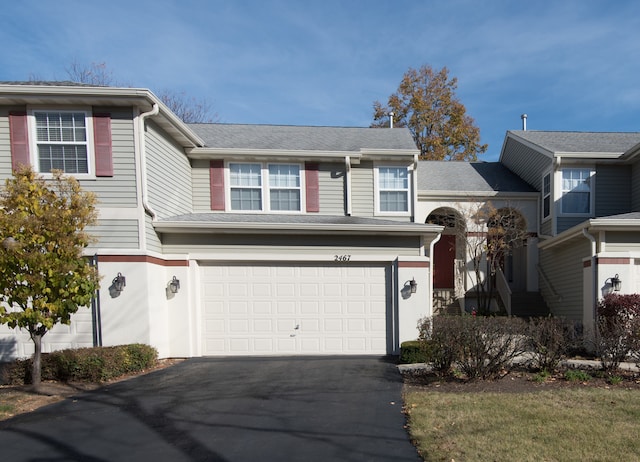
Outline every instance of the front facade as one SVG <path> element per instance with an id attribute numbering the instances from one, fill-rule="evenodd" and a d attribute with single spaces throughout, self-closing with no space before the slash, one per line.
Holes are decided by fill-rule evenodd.
<path id="1" fill-rule="evenodd" d="M 443 227 L 415 221 L 417 194 L 417 150 L 408 131 L 355 128 L 184 124 L 148 90 L 40 83 L 0 83 L 0 175 L 4 181 L 19 164 L 31 164 L 45 178 L 54 167 L 78 178 L 84 188 L 98 194 L 99 220 L 93 231 L 99 242 L 87 251 L 104 279 L 93 306 L 79 309 L 70 326 L 58 326 L 43 338 L 44 351 L 72 347 L 143 342 L 157 347 L 161 357 L 186 357 L 210 355 L 396 354 L 402 341 L 416 338 L 416 320 L 431 313 L 430 263 L 428 249 Z M 28 334 L 0 327 L 0 355 L 2 360 L 32 354 Z"/>

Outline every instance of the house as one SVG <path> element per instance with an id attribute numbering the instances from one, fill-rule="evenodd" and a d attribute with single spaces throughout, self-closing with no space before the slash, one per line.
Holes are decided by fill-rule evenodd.
<path id="1" fill-rule="evenodd" d="M 417 337 L 416 320 L 431 313 L 431 285 L 429 249 L 443 227 L 416 220 L 418 151 L 407 129 L 271 126 L 182 123 L 150 90 L 44 82 L 6 82 L 0 84 L 0 179 L 8 179 L 16 166 L 29 163 L 46 178 L 54 167 L 76 177 L 84 188 L 97 194 L 99 219 L 92 231 L 98 242 L 86 251 L 104 279 L 92 306 L 78 310 L 69 326 L 58 326 L 43 338 L 43 351 L 74 347 L 142 342 L 155 346 L 162 357 L 189 357 L 210 355 L 397 354 L 401 342 Z M 27 334 L 0 326 L 0 361 L 32 354 L 32 346 Z"/>
<path id="2" fill-rule="evenodd" d="M 583 322 L 586 329 L 592 329 L 597 301 L 616 288 L 614 282 L 620 282 L 620 293 L 640 293 L 640 133 L 549 132 L 520 130 L 507 132 L 499 161 L 540 193 L 538 245 L 540 290 L 552 314 Z"/>

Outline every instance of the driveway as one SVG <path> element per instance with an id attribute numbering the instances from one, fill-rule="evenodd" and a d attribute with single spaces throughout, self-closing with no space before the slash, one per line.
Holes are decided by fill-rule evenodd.
<path id="1" fill-rule="evenodd" d="M 172 367 L 82 394 L 31 413 L 0 423 L 0 458 L 7 461 L 119 461 L 213 461 L 420 461 L 405 432 L 401 398 L 401 378 L 394 363 L 385 358 L 365 357 L 295 357 L 291 358 L 191 359 Z"/>

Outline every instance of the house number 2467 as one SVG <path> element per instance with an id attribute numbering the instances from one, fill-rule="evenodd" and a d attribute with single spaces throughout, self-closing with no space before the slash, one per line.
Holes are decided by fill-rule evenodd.
<path id="1" fill-rule="evenodd" d="M 351 255 L 334 255 L 334 261 L 337 262 L 349 262 L 351 257 Z"/>

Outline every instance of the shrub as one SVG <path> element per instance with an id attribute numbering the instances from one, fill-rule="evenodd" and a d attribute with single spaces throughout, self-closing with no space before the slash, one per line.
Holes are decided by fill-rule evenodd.
<path id="1" fill-rule="evenodd" d="M 529 321 L 527 328 L 527 332 L 532 358 L 532 366 L 537 370 L 552 372 L 556 370 L 560 362 L 573 350 L 581 343 L 577 327 L 575 323 L 558 318 L 548 317 L 542 318 L 534 318 Z"/>
<path id="2" fill-rule="evenodd" d="M 111 347 L 102 347 L 62 350 L 42 355 L 42 380 L 98 382 L 107 381 L 129 373 L 142 371 L 156 364 L 157 360 L 157 351 L 151 346 L 140 344 L 133 344 Z M 31 382 L 31 359 L 15 360 L 4 369 L 4 382 L 12 384 L 22 384 Z"/>
<path id="3" fill-rule="evenodd" d="M 606 371 L 613 371 L 618 369 L 621 362 L 627 359 L 630 355 L 638 358 L 640 346 L 640 294 L 621 295 L 613 293 L 607 295 L 598 303 L 596 323 L 596 350 L 600 357 L 602 368 Z"/>
<path id="4" fill-rule="evenodd" d="M 418 339 L 413 341 L 407 341 L 402 343 L 401 346 L 400 362 L 405 364 L 420 363 L 427 363 L 430 361 L 429 352 L 429 343 L 425 342 L 420 342 Z"/>
<path id="5" fill-rule="evenodd" d="M 459 326 L 461 317 L 457 316 L 451 316 L 439 315 L 439 316 L 423 318 L 418 323 L 419 339 L 423 349 L 428 349 L 429 353 L 429 363 L 435 372 L 443 376 L 451 373 L 453 366 L 459 359 L 459 354 L 460 348 L 457 335 L 459 331 Z"/>
<path id="6" fill-rule="evenodd" d="M 592 378 L 590 374 L 585 371 L 578 369 L 568 369 L 564 375 L 566 380 L 574 382 L 577 381 L 584 382 L 588 381 Z"/>

